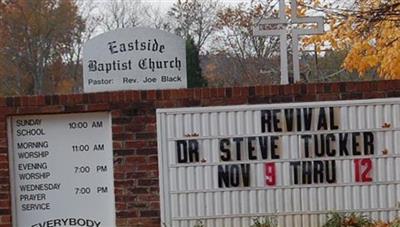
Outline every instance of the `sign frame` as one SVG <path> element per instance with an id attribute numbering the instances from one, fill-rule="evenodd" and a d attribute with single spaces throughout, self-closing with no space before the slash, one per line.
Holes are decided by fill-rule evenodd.
<path id="1" fill-rule="evenodd" d="M 171 192 L 170 187 L 172 183 L 170 179 L 169 180 L 170 169 L 177 166 L 179 164 L 169 164 L 168 152 L 173 152 L 171 146 L 168 149 L 168 140 L 173 140 L 181 139 L 183 135 L 171 138 L 167 138 L 169 134 L 170 130 L 177 130 L 175 129 L 167 128 L 167 117 L 170 115 L 201 114 L 209 114 L 223 112 L 257 111 L 268 109 L 292 109 L 296 108 L 345 107 L 359 106 L 380 105 L 400 105 L 400 98 L 386 98 L 384 99 L 346 100 L 305 102 L 293 103 L 262 104 L 252 105 L 222 106 L 183 108 L 179 108 L 157 109 L 157 137 L 159 142 L 158 147 L 160 177 L 159 186 L 160 184 L 161 219 L 161 223 L 166 223 L 167 225 L 171 225 L 173 220 L 171 212 L 172 205 L 171 200 Z M 231 214 L 224 215 L 215 215 L 211 217 L 212 219 L 217 218 L 233 218 L 236 216 Z M 196 219 L 182 218 L 178 220 L 185 220 L 189 221 L 198 220 L 206 220 L 207 215 Z M 215 139 L 219 137 L 197 135 L 192 139 L 202 139 L 211 137 Z M 202 164 L 193 163 L 182 166 L 192 166 L 197 167 Z M 248 217 L 264 217 L 258 213 L 253 216 Z M 313 212 L 305 212 L 305 214 L 313 215 Z M 225 135 L 221 135 L 221 137 L 225 136 L 231 138 L 232 135 Z M 207 189 L 201 189 L 198 191 L 207 192 Z M 193 118 L 187 121 L 192 123 L 194 122 Z M 400 207 L 396 208 L 396 212 L 400 212 Z M 240 136 L 246 137 L 250 136 L 246 134 L 244 135 L 237 135 Z M 348 157 L 356 159 L 356 156 L 350 156 Z M 297 135 L 295 131 L 290 133 Z M 337 161 L 337 156 L 333 159 Z M 171 127 L 177 127 L 172 124 Z M 315 133 L 315 131 L 311 131 L 310 133 Z M 219 163 L 222 164 L 230 164 L 228 163 Z M 220 191 L 224 191 L 224 189 L 220 189 Z M 217 190 L 213 188 L 212 191 Z M 182 116 L 182 122 L 184 119 Z M 185 131 L 185 129 L 179 129 Z M 313 187 L 313 185 L 307 187 Z M 361 131 L 361 129 L 356 129 Z"/>

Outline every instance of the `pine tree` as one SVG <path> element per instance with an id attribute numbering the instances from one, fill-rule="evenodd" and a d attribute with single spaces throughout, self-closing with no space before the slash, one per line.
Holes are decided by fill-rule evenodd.
<path id="1" fill-rule="evenodd" d="M 196 46 L 193 38 L 189 36 L 186 41 L 186 51 L 187 69 L 188 87 L 190 88 L 199 87 L 203 87 L 207 86 L 207 80 L 205 80 L 202 76 L 202 71 L 200 66 L 199 55 L 199 50 Z"/>

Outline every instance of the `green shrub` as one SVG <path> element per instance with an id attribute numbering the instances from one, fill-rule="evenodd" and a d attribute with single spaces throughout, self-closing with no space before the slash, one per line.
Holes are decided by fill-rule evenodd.
<path id="1" fill-rule="evenodd" d="M 373 223 L 370 218 L 360 214 L 352 213 L 348 214 L 338 213 L 329 213 L 327 222 L 322 226 L 325 227 L 373 227 Z"/>
<path id="2" fill-rule="evenodd" d="M 205 227 L 205 226 L 202 221 L 196 221 L 196 224 L 192 227 Z"/>
<path id="3" fill-rule="evenodd" d="M 344 213 L 332 212 L 328 214 L 328 219 L 326 223 L 321 227 L 400 227 L 400 218 L 397 218 L 390 222 L 378 221 L 373 221 L 368 217 L 364 215 L 355 213 Z M 279 227 L 276 217 L 258 217 L 253 219 L 253 224 L 249 227 Z M 198 220 L 193 227 L 206 227 L 203 221 Z M 168 227 L 164 222 L 162 227 Z"/>
<path id="4" fill-rule="evenodd" d="M 390 223 L 390 227 L 400 227 L 400 218 L 397 218 Z"/>
<path id="5" fill-rule="evenodd" d="M 249 227 L 277 227 L 277 221 L 275 217 L 265 217 L 263 218 L 257 218 L 253 219 L 254 224 Z"/>

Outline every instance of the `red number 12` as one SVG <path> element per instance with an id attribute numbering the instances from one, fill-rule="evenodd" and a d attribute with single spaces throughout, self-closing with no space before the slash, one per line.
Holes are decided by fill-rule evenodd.
<path id="1" fill-rule="evenodd" d="M 372 169 L 372 160 L 370 159 L 356 159 L 354 160 L 355 168 L 355 181 L 358 182 L 372 182 L 372 178 L 370 175 L 370 173 Z"/>

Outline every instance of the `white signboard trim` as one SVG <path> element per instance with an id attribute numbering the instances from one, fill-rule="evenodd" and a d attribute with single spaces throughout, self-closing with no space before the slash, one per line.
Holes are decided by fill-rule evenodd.
<path id="1" fill-rule="evenodd" d="M 352 105 L 362 106 L 386 103 L 395 104 L 400 104 L 400 98 L 386 98 L 382 99 L 371 99 L 351 100 L 329 101 L 324 101 L 302 102 L 272 103 L 260 104 L 256 104 L 252 105 L 248 104 L 232 106 L 233 105 L 225 106 L 220 106 L 198 107 L 176 108 L 164 108 L 156 110 L 157 114 L 166 113 L 166 114 L 203 113 L 215 112 L 234 111 L 240 111 L 249 109 L 254 110 L 258 110 L 265 109 L 267 105 L 267 107 L 271 109 L 287 108 L 290 103 L 290 108 L 315 107 L 339 107 L 343 106 Z"/>

